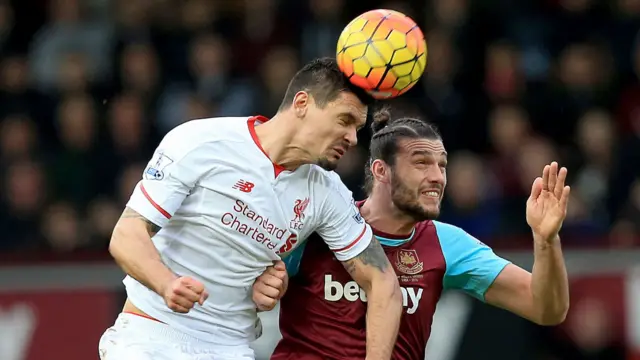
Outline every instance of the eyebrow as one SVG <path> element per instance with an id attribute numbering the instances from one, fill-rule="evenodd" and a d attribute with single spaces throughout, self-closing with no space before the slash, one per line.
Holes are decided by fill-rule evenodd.
<path id="1" fill-rule="evenodd" d="M 440 154 L 436 154 L 434 151 L 420 150 L 416 150 L 411 153 L 411 156 L 416 156 L 420 155 L 425 156 L 429 156 L 438 155 L 446 157 L 448 156 L 448 153 L 446 151 L 442 151 Z"/>

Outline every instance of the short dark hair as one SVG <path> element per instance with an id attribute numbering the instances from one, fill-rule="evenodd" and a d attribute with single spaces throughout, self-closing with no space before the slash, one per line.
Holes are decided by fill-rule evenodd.
<path id="1" fill-rule="evenodd" d="M 337 62 L 334 58 L 325 57 L 313 60 L 296 73 L 290 82 L 281 104 L 278 110 L 283 110 L 290 107 L 296 94 L 300 91 L 306 91 L 312 96 L 319 107 L 323 107 L 338 97 L 343 92 L 350 92 L 356 95 L 363 104 L 370 105 L 375 100 L 362 89 L 352 84 L 349 80 L 339 68 Z"/>
<path id="2" fill-rule="evenodd" d="M 396 156 L 399 149 L 398 143 L 402 139 L 420 139 L 437 140 L 442 141 L 442 138 L 437 128 L 428 122 L 417 118 L 409 117 L 405 117 L 391 120 L 391 116 L 388 108 L 383 108 L 376 111 L 373 115 L 373 120 L 371 127 L 373 134 L 369 145 L 370 157 L 365 166 L 365 180 L 364 189 L 369 196 L 373 188 L 373 176 L 371 173 L 371 165 L 374 160 L 380 159 L 392 167 L 395 165 Z"/>

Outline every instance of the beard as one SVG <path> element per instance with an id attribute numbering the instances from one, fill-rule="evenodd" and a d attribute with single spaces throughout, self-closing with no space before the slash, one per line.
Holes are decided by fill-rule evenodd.
<path id="1" fill-rule="evenodd" d="M 328 159 L 329 158 L 324 157 L 317 160 L 316 165 L 319 166 L 325 170 L 329 171 L 333 171 L 337 168 L 338 164 L 337 162 L 333 162 Z"/>
<path id="2" fill-rule="evenodd" d="M 434 220 L 438 217 L 440 213 L 439 209 L 434 211 L 429 210 L 424 208 L 419 201 L 420 195 L 417 191 L 412 190 L 394 173 L 391 179 L 391 199 L 396 208 L 397 208 L 406 215 L 412 218 L 415 222 L 419 222 L 429 220 Z"/>

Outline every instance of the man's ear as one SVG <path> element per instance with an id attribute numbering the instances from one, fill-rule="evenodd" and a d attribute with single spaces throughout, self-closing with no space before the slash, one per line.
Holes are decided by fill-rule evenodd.
<path id="1" fill-rule="evenodd" d="M 390 179 L 391 175 L 390 168 L 382 159 L 377 159 L 372 162 L 371 166 L 371 170 L 373 178 L 377 181 L 381 183 L 390 183 Z"/>
<path id="2" fill-rule="evenodd" d="M 306 115 L 309 106 L 313 100 L 310 96 L 306 91 L 300 91 L 295 94 L 292 105 L 294 112 L 298 118 L 302 118 Z"/>

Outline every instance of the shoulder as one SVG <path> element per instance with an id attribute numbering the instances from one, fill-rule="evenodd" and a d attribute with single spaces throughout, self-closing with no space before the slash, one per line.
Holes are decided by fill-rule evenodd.
<path id="1" fill-rule="evenodd" d="M 192 120 L 184 123 L 174 128 L 165 135 L 165 140 L 192 144 L 225 140 L 234 140 L 231 136 L 242 134 L 248 134 L 248 123 L 251 118 L 247 117 L 219 117 L 215 118 L 208 118 Z"/>
<path id="2" fill-rule="evenodd" d="M 436 221 L 432 221 L 433 225 L 435 228 L 437 237 L 443 252 L 447 256 L 453 256 L 457 254 L 475 252 L 473 251 L 484 249 L 490 249 L 487 245 L 461 228 L 453 225 Z"/>
<path id="3" fill-rule="evenodd" d="M 308 171 L 309 191 L 316 200 L 314 205 L 319 211 L 327 216 L 342 218 L 343 215 L 351 215 L 359 224 L 364 223 L 357 208 L 351 191 L 342 181 L 340 177 L 336 172 L 326 170 L 316 165 L 308 165 Z"/>
<path id="4" fill-rule="evenodd" d="M 485 246 L 483 243 L 461 228 L 450 224 L 437 221 L 431 221 L 436 231 L 438 238 L 441 243 L 445 243 L 461 241 L 466 242 L 471 242 L 476 244 Z"/>
<path id="5" fill-rule="evenodd" d="M 327 184 L 331 184 L 337 181 L 341 182 L 339 175 L 333 171 L 326 170 L 318 165 L 312 164 L 305 165 L 305 166 L 311 180 L 316 181 L 320 184 L 326 185 Z"/>
<path id="6" fill-rule="evenodd" d="M 335 193 L 347 198 L 351 199 L 352 195 L 351 191 L 346 186 L 342 181 L 339 175 L 334 171 L 328 171 L 316 165 L 309 165 L 309 178 L 312 185 L 315 189 L 327 193 Z"/>
<path id="7" fill-rule="evenodd" d="M 179 158 L 195 150 L 209 151 L 221 142 L 239 142 L 244 141 L 241 130 L 244 129 L 246 132 L 248 117 L 223 117 L 219 118 L 211 118 L 192 120 L 182 124 L 174 128 L 166 134 L 158 147 L 158 150 L 175 157 Z M 216 155 L 209 153 L 209 156 Z"/>

